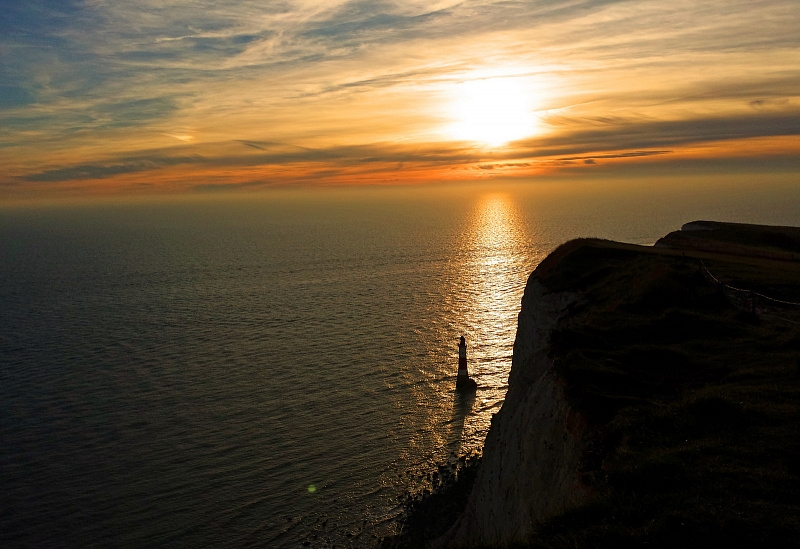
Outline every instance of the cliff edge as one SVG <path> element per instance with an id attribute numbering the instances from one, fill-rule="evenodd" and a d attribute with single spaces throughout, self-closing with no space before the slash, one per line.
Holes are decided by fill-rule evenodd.
<path id="1" fill-rule="evenodd" d="M 800 263 L 796 256 L 797 230 L 701 222 L 683 226 L 692 236 L 670 234 L 652 248 L 590 239 L 571 241 L 550 254 L 529 277 L 522 302 L 507 396 L 487 435 L 482 461 L 464 511 L 449 531 L 433 543 L 438 547 L 553 547 L 643 545 L 671 547 L 744 543 L 753 546 L 800 546 L 800 352 Z M 745 302 L 732 299 L 728 287 L 745 292 Z M 746 302 L 746 297 L 760 295 L 757 307 Z M 766 237 L 768 250 L 758 245 Z"/>

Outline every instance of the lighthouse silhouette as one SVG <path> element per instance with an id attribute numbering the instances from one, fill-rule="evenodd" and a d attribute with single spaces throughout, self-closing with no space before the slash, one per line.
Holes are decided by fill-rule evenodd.
<path id="1" fill-rule="evenodd" d="M 469 377 L 467 364 L 466 347 L 466 341 L 463 335 L 460 338 L 459 346 L 458 373 L 456 383 L 456 390 L 473 390 L 477 388 L 477 383 Z"/>

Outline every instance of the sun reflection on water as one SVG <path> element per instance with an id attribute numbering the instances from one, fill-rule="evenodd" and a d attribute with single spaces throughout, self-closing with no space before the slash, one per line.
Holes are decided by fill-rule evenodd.
<path id="1" fill-rule="evenodd" d="M 459 286 L 461 290 L 463 309 L 461 317 L 464 331 L 470 345 L 471 354 L 470 358 L 471 372 L 482 387 L 504 389 L 510 367 L 511 355 L 516 328 L 516 320 L 525 279 L 530 268 L 527 256 L 526 239 L 518 213 L 510 196 L 498 193 L 481 196 L 472 216 L 469 228 L 461 247 L 462 266 Z"/>
<path id="2" fill-rule="evenodd" d="M 453 458 L 480 451 L 494 413 L 499 410 L 505 397 L 520 304 L 526 279 L 533 268 L 534 255 L 524 227 L 523 218 L 511 196 L 504 193 L 489 193 L 467 203 L 461 229 L 455 234 L 456 242 L 439 262 L 437 272 L 427 285 L 426 306 L 421 316 L 414 319 L 415 333 L 422 345 L 417 356 L 410 356 L 397 382 L 410 398 L 397 400 L 398 411 L 410 433 L 397 463 L 397 468 L 404 470 L 409 483 L 404 488 L 413 492 L 431 485 L 424 479 L 436 466 Z M 457 345 L 461 334 L 466 337 L 469 373 L 478 383 L 477 393 L 461 394 L 454 390 L 458 361 Z"/>
<path id="3" fill-rule="evenodd" d="M 453 360 L 446 365 L 448 380 L 441 390 L 444 402 L 452 402 L 449 418 L 445 419 L 450 428 L 439 435 L 441 442 L 457 453 L 468 453 L 480 448 L 491 421 L 491 416 L 499 410 L 505 396 L 520 303 L 526 279 L 532 267 L 529 260 L 527 236 L 519 213 L 511 196 L 503 193 L 492 193 L 481 196 L 474 205 L 455 251 L 455 257 L 451 264 L 452 283 L 449 293 L 453 299 L 453 324 L 446 335 L 448 345 L 452 347 Z M 452 391 L 456 365 L 456 340 L 462 334 L 467 338 L 470 375 L 478 382 L 478 390 L 474 398 L 465 399 Z"/>

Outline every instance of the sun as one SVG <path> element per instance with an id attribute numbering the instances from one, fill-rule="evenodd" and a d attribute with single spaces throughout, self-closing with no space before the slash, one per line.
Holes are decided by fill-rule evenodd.
<path id="1" fill-rule="evenodd" d="M 536 132 L 536 118 L 533 112 L 530 95 L 518 77 L 493 77 L 466 81 L 458 84 L 453 92 L 454 98 L 451 115 L 454 120 L 447 133 L 456 139 L 482 143 L 490 147 L 497 147 L 530 135 Z"/>

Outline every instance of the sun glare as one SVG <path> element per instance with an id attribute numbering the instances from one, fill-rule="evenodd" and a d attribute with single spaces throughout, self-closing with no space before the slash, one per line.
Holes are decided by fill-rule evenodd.
<path id="1" fill-rule="evenodd" d="M 532 134 L 536 132 L 536 118 L 532 110 L 531 98 L 520 78 L 510 77 L 494 77 L 467 81 L 459 84 L 454 92 L 455 97 L 452 105 L 452 116 L 455 120 L 447 132 L 455 139 L 479 142 L 491 147 L 497 147 Z"/>

